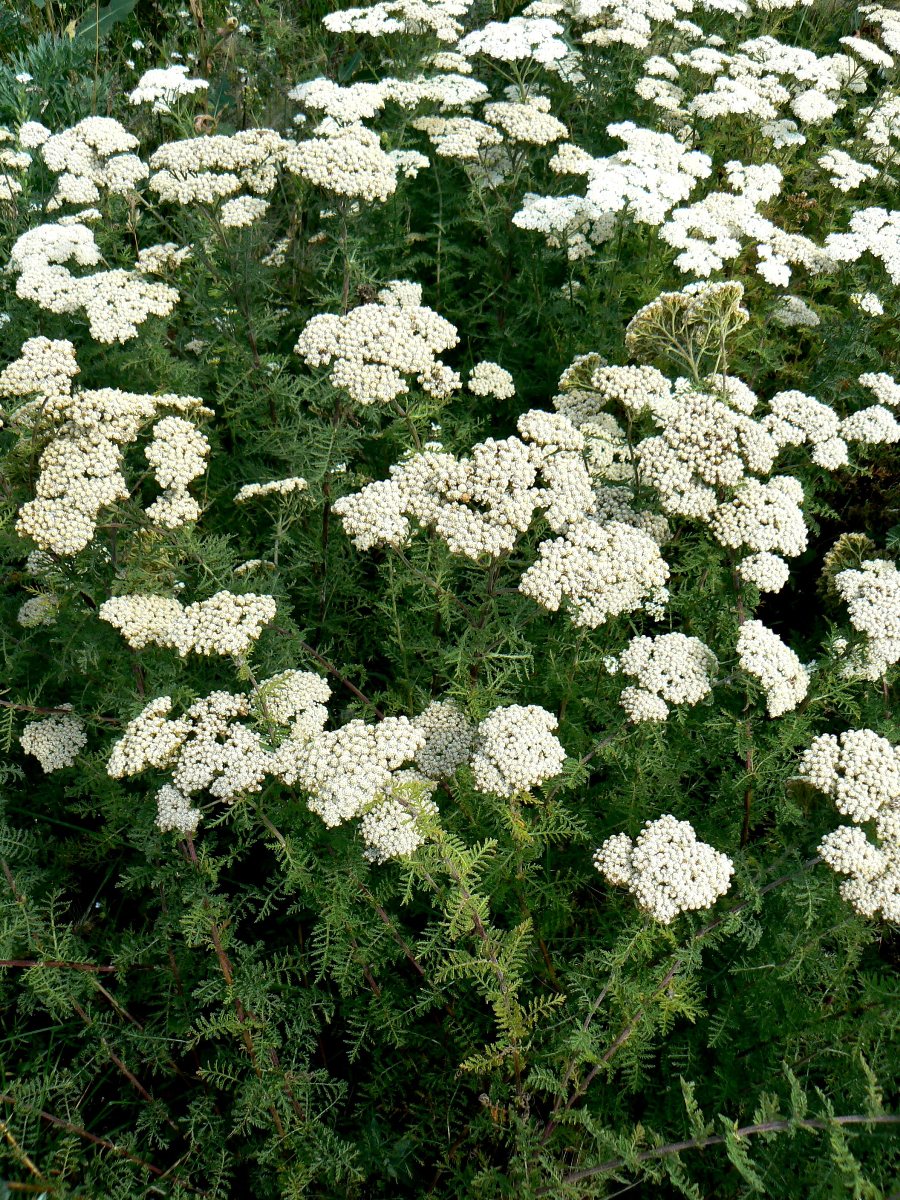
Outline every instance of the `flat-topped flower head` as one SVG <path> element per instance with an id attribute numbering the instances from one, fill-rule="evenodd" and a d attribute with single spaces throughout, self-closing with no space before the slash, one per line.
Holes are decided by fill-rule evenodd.
<path id="1" fill-rule="evenodd" d="M 731 859 L 698 839 L 690 823 L 668 814 L 647 823 L 634 841 L 624 833 L 608 838 L 594 854 L 594 866 L 611 884 L 627 888 L 634 896 L 640 908 L 662 924 L 669 924 L 682 912 L 711 907 L 728 889 L 734 868 Z"/>

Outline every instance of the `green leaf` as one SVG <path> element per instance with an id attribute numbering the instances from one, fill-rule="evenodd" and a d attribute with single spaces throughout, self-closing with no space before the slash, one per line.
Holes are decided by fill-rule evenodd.
<path id="1" fill-rule="evenodd" d="M 97 2 L 82 18 L 75 28 L 74 40 L 95 40 L 99 36 L 104 36 L 120 21 L 129 15 L 136 8 L 137 0 L 112 0 L 101 9 Z"/>

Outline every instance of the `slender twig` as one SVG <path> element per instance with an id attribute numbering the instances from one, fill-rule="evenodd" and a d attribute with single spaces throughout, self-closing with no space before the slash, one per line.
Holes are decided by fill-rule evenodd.
<path id="1" fill-rule="evenodd" d="M 331 662 L 305 642 L 301 641 L 300 646 L 314 658 L 333 675 L 353 694 L 373 710 L 378 719 L 384 719 L 384 713 L 355 685 L 344 676 Z"/>
<path id="2" fill-rule="evenodd" d="M 12 1096 L 0 1093 L 0 1103 L 22 1107 L 25 1111 L 34 1113 L 46 1122 L 84 1139 L 134 1163 L 158 1178 L 168 1178 L 196 1194 L 205 1196 L 209 1194 L 192 1186 L 185 1180 L 142 1159 L 125 1148 L 118 1146 L 106 1139 L 91 1133 L 83 1128 L 43 1110 L 32 1109 Z"/>
<path id="3" fill-rule="evenodd" d="M 887 1114 L 866 1116 L 853 1114 L 828 1118 L 782 1119 L 737 1128 L 732 1136 L 740 1138 L 771 1132 L 782 1132 L 795 1128 L 826 1130 L 835 1125 L 900 1125 L 900 1115 Z M 632 1160 L 635 1164 L 693 1149 L 702 1149 L 708 1146 L 724 1144 L 727 1140 L 726 1136 L 717 1134 L 701 1138 L 672 1143 L 640 1152 Z M 630 1165 L 624 1158 L 614 1158 L 595 1167 L 572 1173 L 559 1181 L 563 1185 L 571 1185 L 601 1174 L 607 1174 Z M 537 1190 L 536 1195 L 545 1195 L 554 1191 L 556 1187 L 545 1187 Z"/>

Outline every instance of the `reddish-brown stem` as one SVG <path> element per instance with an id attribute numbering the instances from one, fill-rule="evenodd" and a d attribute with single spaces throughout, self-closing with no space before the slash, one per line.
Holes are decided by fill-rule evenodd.
<path id="1" fill-rule="evenodd" d="M 47 1123 L 71 1133 L 105 1149 L 136 1164 L 158 1178 L 165 1177 L 199 1195 L 209 1194 L 193 1187 L 183 1179 L 146 1161 L 129 1151 L 72 1123 L 57 1117 L 43 1110 L 37 1110 L 22 1106 L 14 1097 L 0 1093 L 0 1102 L 14 1106 L 19 1105 L 34 1113 Z"/>

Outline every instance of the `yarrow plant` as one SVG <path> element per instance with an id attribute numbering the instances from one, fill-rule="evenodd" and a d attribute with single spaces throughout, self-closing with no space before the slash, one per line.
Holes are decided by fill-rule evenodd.
<path id="1" fill-rule="evenodd" d="M 896 717 L 900 632 L 900 388 L 896 339 L 900 277 L 900 15 L 887 5 L 777 0 L 545 0 L 488 8 L 457 0 L 377 0 L 348 7 L 159 0 L 159 4 L 27 5 L 0 17 L 0 590 L 3 626 L 0 735 L 0 1191 L 58 1197 L 374 1200 L 651 1197 L 890 1200 L 900 1174 L 895 984 L 900 914 L 900 739 Z"/>

